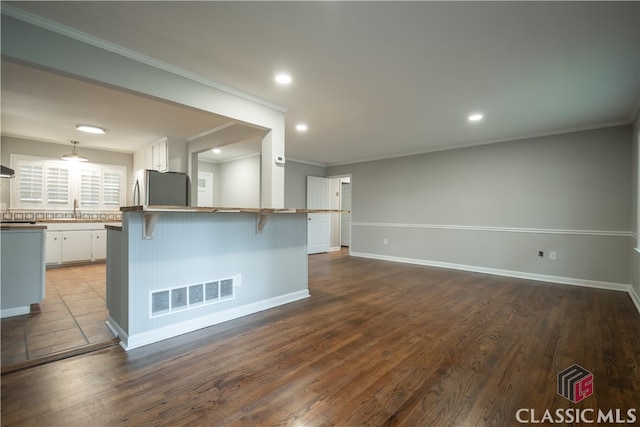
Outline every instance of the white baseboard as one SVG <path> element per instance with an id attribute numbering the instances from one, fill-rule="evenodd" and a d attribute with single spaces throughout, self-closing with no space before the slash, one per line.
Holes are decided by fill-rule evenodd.
<path id="1" fill-rule="evenodd" d="M 194 319 L 139 333 L 129 335 L 115 322 L 111 318 L 107 321 L 110 329 L 117 331 L 117 333 L 121 340 L 120 344 L 126 351 L 139 347 L 157 342 L 183 334 L 245 316 L 306 298 L 310 296 L 308 289 L 299 291 L 243 306 L 230 309 L 220 312 L 210 314 Z"/>
<path id="2" fill-rule="evenodd" d="M 351 256 L 381 260 L 404 263 L 468 271 L 510 277 L 532 280 L 554 283 L 602 289 L 627 292 L 631 298 L 640 313 L 640 299 L 631 285 L 627 284 L 563 277 L 499 269 L 476 266 L 418 259 L 399 257 L 368 253 L 356 252 L 350 252 Z"/>
<path id="3" fill-rule="evenodd" d="M 30 312 L 30 305 L 25 306 L 17 307 L 5 309 L 0 310 L 0 318 L 4 318 L 9 317 L 27 314 L 31 313 Z"/>
<path id="4" fill-rule="evenodd" d="M 640 313 L 640 297 L 633 287 L 630 286 L 629 293 L 630 296 L 639 313 Z"/>

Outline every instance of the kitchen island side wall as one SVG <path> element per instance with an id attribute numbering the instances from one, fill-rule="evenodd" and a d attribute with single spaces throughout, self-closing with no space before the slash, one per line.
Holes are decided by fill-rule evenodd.
<path id="1" fill-rule="evenodd" d="M 107 279 L 107 306 L 109 310 L 108 324 L 119 334 L 123 348 L 130 349 L 294 301 L 308 297 L 308 270 L 306 248 L 306 214 L 273 214 L 259 234 L 256 225 L 257 216 L 253 213 L 162 212 L 158 215 L 151 239 L 143 239 L 144 212 L 123 212 L 122 230 L 110 229 L 108 236 Z M 208 300 L 212 284 L 219 283 L 218 298 Z"/>

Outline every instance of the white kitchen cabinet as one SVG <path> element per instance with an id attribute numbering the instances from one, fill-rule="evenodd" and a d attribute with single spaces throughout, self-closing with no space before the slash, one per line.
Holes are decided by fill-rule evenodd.
<path id="1" fill-rule="evenodd" d="M 170 140 L 165 137 L 153 143 L 134 153 L 134 172 L 139 170 L 146 169 L 156 170 L 162 172 L 172 171 L 177 172 L 186 172 L 187 168 L 187 153 L 185 141 L 175 140 Z"/>
<path id="2" fill-rule="evenodd" d="M 62 262 L 90 261 L 92 252 L 92 231 L 87 230 L 85 231 L 70 231 L 62 232 Z"/>
<path id="3" fill-rule="evenodd" d="M 152 169 L 162 172 L 168 171 L 167 146 L 168 139 L 164 138 L 157 142 L 152 145 L 152 153 L 153 165 Z"/>
<path id="4" fill-rule="evenodd" d="M 47 264 L 58 264 L 62 262 L 62 236 L 60 231 L 46 231 L 46 239 L 45 248 L 46 256 L 45 256 Z"/>
<path id="5" fill-rule="evenodd" d="M 162 172 L 165 172 L 169 170 L 168 165 L 168 138 L 164 138 L 156 142 L 145 147 L 134 154 L 134 170 L 148 169 L 155 170 Z"/>
<path id="6" fill-rule="evenodd" d="M 92 233 L 92 260 L 99 260 L 106 259 L 107 247 L 106 242 L 107 244 L 107 234 L 106 229 L 102 230 L 94 230 Z"/>
<path id="7" fill-rule="evenodd" d="M 107 224 L 116 225 L 121 225 L 118 223 L 80 223 L 49 224 L 46 233 L 46 264 L 51 265 L 78 262 L 84 262 L 101 261 L 106 259 L 107 246 L 106 229 L 103 227 Z"/>

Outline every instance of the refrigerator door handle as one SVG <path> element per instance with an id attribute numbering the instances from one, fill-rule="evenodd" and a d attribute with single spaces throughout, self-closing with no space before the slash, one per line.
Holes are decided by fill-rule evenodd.
<path id="1" fill-rule="evenodd" d="M 141 204 L 140 200 L 140 187 L 139 180 L 136 180 L 136 182 L 134 188 L 134 205 L 137 206 Z"/>

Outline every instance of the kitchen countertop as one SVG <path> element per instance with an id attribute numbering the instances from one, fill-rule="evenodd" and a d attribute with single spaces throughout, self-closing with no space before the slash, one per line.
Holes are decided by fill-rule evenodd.
<path id="1" fill-rule="evenodd" d="M 66 218 L 62 219 L 36 219 L 35 222 L 38 223 L 118 223 L 122 221 L 119 219 L 81 219 Z"/>
<path id="2" fill-rule="evenodd" d="M 15 231 L 18 230 L 20 231 L 25 230 L 44 230 L 48 227 L 45 225 L 40 225 L 25 223 L 5 223 L 0 225 L 0 230 L 6 231 L 7 230 Z"/>

